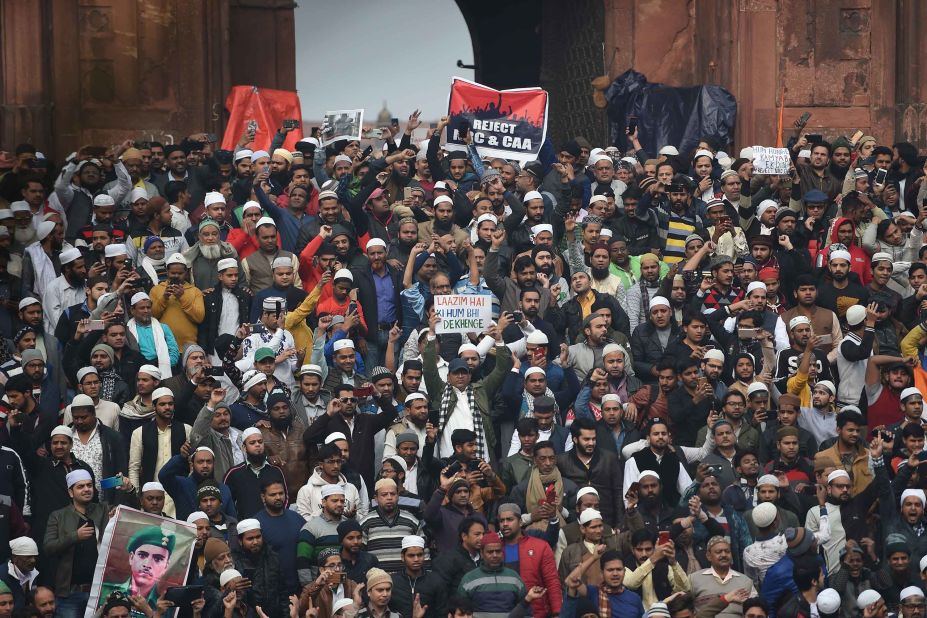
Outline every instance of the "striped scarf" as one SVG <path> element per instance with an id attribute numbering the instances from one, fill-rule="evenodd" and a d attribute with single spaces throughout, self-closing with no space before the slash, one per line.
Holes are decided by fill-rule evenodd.
<path id="1" fill-rule="evenodd" d="M 641 278 L 637 285 L 640 287 L 640 314 L 646 322 L 646 316 L 649 316 L 650 307 L 649 306 L 650 299 L 647 281 Z"/>
<path id="2" fill-rule="evenodd" d="M 485 447 L 484 431 L 480 412 L 475 403 L 474 393 L 472 383 L 466 387 L 467 404 L 473 418 L 474 433 L 476 434 L 476 442 L 477 452 L 484 461 L 488 461 L 488 454 Z M 440 426 L 443 430 L 447 425 L 449 419 L 454 410 L 451 404 L 451 395 L 454 389 L 449 383 L 443 390 L 440 407 Z"/>
<path id="3" fill-rule="evenodd" d="M 603 581 L 599 588 L 598 593 L 599 617 L 602 618 L 611 618 L 612 614 L 609 599 L 610 594 L 619 594 L 623 591 L 623 586 L 619 586 L 615 588 L 610 587 Z"/>

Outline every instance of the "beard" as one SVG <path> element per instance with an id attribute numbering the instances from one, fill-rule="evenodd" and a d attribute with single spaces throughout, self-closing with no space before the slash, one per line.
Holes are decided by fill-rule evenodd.
<path id="1" fill-rule="evenodd" d="M 221 246 L 217 244 L 211 245 L 200 244 L 200 253 L 207 259 L 213 260 L 214 259 L 219 259 L 221 256 Z"/>
<path id="2" fill-rule="evenodd" d="M 593 277 L 596 281 L 600 281 L 608 278 L 609 274 L 609 270 L 607 267 L 603 268 L 597 268 L 593 266 L 590 269 Z"/>
<path id="3" fill-rule="evenodd" d="M 34 228 L 31 225 L 24 228 L 16 227 L 15 226 L 13 236 L 16 243 L 24 246 L 30 244 L 36 240 L 37 238 Z"/>
<path id="4" fill-rule="evenodd" d="M 264 453 L 257 455 L 253 455 L 249 453 L 246 457 L 249 463 L 254 466 L 258 466 L 262 465 L 265 461 L 266 457 Z"/>
<path id="5" fill-rule="evenodd" d="M 658 509 L 661 503 L 661 498 L 656 495 L 649 495 L 645 496 L 640 496 L 639 501 L 642 508 L 648 511 L 654 511 Z"/>
<path id="6" fill-rule="evenodd" d="M 415 240 L 407 241 L 400 238 L 396 240 L 396 245 L 407 252 L 413 248 L 417 241 Z"/>
<path id="7" fill-rule="evenodd" d="M 831 276 L 833 280 L 838 281 L 842 281 L 846 280 L 848 275 L 847 273 L 840 272 L 838 273 L 831 273 Z"/>
<path id="8" fill-rule="evenodd" d="M 536 265 L 536 270 L 549 276 L 553 274 L 555 269 L 553 263 L 547 264 L 540 266 Z"/>
<path id="9" fill-rule="evenodd" d="M 453 220 L 442 221 L 435 218 L 433 225 L 433 229 L 436 231 L 440 231 L 442 234 L 449 233 L 453 224 Z"/>
<path id="10" fill-rule="evenodd" d="M 291 428 L 292 422 L 292 416 L 288 416 L 284 418 L 276 418 L 272 417 L 270 421 L 273 428 L 279 431 L 285 431 Z"/>

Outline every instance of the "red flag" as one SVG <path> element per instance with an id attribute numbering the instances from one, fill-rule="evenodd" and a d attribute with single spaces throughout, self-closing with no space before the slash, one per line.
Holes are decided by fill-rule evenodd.
<path id="1" fill-rule="evenodd" d="M 222 149 L 233 150 L 250 120 L 254 120 L 258 124 L 254 141 L 247 146 L 252 149 L 268 149 L 275 133 L 281 127 L 284 119 L 295 119 L 299 121 L 299 127 L 289 133 L 283 147 L 294 151 L 296 142 L 303 138 L 301 108 L 297 92 L 268 89 L 259 89 L 253 86 L 233 86 L 226 100 L 226 106 L 230 115 L 222 140 Z"/>

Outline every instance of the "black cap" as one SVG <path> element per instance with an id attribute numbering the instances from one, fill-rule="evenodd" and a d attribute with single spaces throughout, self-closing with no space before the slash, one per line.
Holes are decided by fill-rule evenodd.
<path id="1" fill-rule="evenodd" d="M 551 397 L 544 395 L 534 398 L 534 410 L 542 412 L 551 412 L 555 410 L 555 400 Z"/>

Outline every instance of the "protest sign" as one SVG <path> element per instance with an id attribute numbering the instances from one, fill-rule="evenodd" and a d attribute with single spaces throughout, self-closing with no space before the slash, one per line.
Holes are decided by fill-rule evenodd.
<path id="1" fill-rule="evenodd" d="M 360 140 L 363 126 L 363 109 L 356 109 L 352 110 L 344 110 L 330 111 L 325 113 L 322 130 L 323 146 L 326 146 L 336 141 L 343 140 Z"/>
<path id="2" fill-rule="evenodd" d="M 462 129 L 467 127 L 481 155 L 485 157 L 497 157 L 524 162 L 536 160 L 546 135 L 548 103 L 548 93 L 540 88 L 528 88 L 499 91 L 455 76 L 452 81 L 448 107 L 448 120 L 446 146 L 448 150 L 460 150 L 466 148 Z"/>
<path id="3" fill-rule="evenodd" d="M 233 150 L 249 122 L 253 121 L 256 128 L 255 136 L 248 146 L 254 150 L 269 148 L 276 131 L 281 128 L 284 120 L 298 120 L 298 128 L 288 133 L 283 145 L 288 150 L 294 150 L 297 141 L 303 139 L 301 108 L 299 98 L 296 92 L 259 88 L 252 86 L 233 86 L 224 104 L 229 112 L 229 119 L 224 132 L 221 147 L 227 150 Z"/>
<path id="4" fill-rule="evenodd" d="M 791 157 L 787 148 L 777 148 L 771 147 L 753 146 L 753 162 L 755 174 L 764 175 L 788 175 L 791 163 Z"/>
<path id="5" fill-rule="evenodd" d="M 456 294 L 454 295 L 435 295 L 434 300 L 435 314 L 440 317 L 441 321 L 436 327 L 436 334 L 482 332 L 490 325 L 492 317 L 491 295 L 470 295 Z"/>
<path id="6" fill-rule="evenodd" d="M 96 615 L 98 607 L 105 605 L 107 597 L 114 592 L 122 592 L 130 596 L 141 595 L 154 610 L 160 595 L 169 588 L 184 585 L 188 574 L 196 538 L 196 528 L 192 524 L 143 512 L 123 506 L 119 506 L 114 517 L 108 523 L 100 543 L 95 571 L 85 618 L 92 618 Z M 132 616 L 143 616 L 133 609 Z"/>

